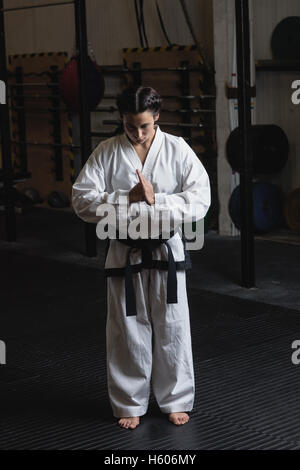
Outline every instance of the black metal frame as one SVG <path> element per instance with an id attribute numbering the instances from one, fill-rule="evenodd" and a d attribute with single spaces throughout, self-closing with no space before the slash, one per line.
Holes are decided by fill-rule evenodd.
<path id="1" fill-rule="evenodd" d="M 26 123 L 24 109 L 24 96 L 22 96 L 22 88 L 18 86 L 15 90 L 15 94 L 13 97 L 17 104 L 18 110 L 16 110 L 17 120 L 18 125 L 17 126 L 18 132 L 13 132 L 13 138 L 18 137 L 18 140 L 22 142 L 26 141 Z M 20 164 L 19 166 L 21 174 L 28 173 L 27 162 L 27 147 L 25 143 L 19 146 L 18 151 L 20 160 Z M 21 85 L 23 84 L 23 68 L 19 66 L 16 69 L 16 82 Z M 14 149 L 17 149 L 16 145 Z"/>
<path id="2" fill-rule="evenodd" d="M 243 164 L 240 175 L 241 187 L 241 248 L 242 270 L 242 285 L 251 288 L 254 284 L 254 265 L 253 205 L 252 196 L 252 153 L 250 137 L 251 117 L 250 58 L 249 33 L 249 13 L 248 0 L 235 0 L 236 14 L 237 67 L 238 77 L 238 111 L 239 125 L 242 131 L 244 155 Z M 81 155 L 83 165 L 89 156 L 91 149 L 91 127 L 90 114 L 87 104 L 87 67 L 88 55 L 86 21 L 86 9 L 85 0 L 74 0 L 75 14 L 76 42 L 79 53 L 79 74 L 80 108 Z M 13 242 L 16 238 L 16 221 L 13 201 L 11 196 L 13 188 L 13 176 L 11 164 L 11 148 L 8 103 L 0 106 L 1 129 L 2 139 L 2 151 L 5 197 L 5 209 L 7 225 L 7 240 Z M 0 0 L 0 78 L 7 84 L 6 54 L 4 20 L 4 11 L 10 11 L 3 9 L 3 0 Z M 96 236 L 93 224 L 85 224 L 86 243 L 87 255 L 96 256 Z M 54 6 L 57 4 L 45 5 L 40 6 Z M 61 2 L 61 4 L 71 2 Z"/>
<path id="3" fill-rule="evenodd" d="M 80 104 L 80 128 L 81 152 L 82 164 L 84 164 L 90 155 L 91 147 L 91 135 L 90 112 L 87 106 L 87 66 L 88 56 L 85 0 L 78 0 L 61 2 L 12 8 L 3 9 L 3 0 L 0 0 L 0 78 L 7 85 L 8 74 L 6 63 L 6 50 L 5 37 L 4 14 L 6 12 L 70 4 L 74 5 L 76 37 L 77 50 L 79 51 L 78 65 Z M 3 169 L 1 176 L 4 186 L 6 227 L 7 241 L 16 241 L 16 218 L 12 196 L 14 183 L 11 156 L 11 144 L 9 114 L 9 108 L 7 100 L 5 104 L 0 104 L 0 123 Z M 87 254 L 90 256 L 96 256 L 96 235 L 94 225 L 85 223 L 86 247 Z"/>
<path id="4" fill-rule="evenodd" d="M 80 140 L 82 165 L 84 165 L 88 158 L 91 152 L 91 124 L 90 111 L 88 108 L 88 102 L 87 98 L 88 92 L 88 79 L 87 75 L 88 65 L 88 47 L 86 23 L 86 9 L 85 0 L 75 0 L 75 16 L 76 38 L 76 47 L 79 52 L 78 62 L 79 78 L 80 123 Z M 94 224 L 85 223 L 86 248 L 88 256 L 97 256 L 96 239 L 96 233 Z"/>
<path id="5" fill-rule="evenodd" d="M 5 210 L 6 227 L 7 241 L 16 241 L 16 220 L 13 199 L 13 177 L 11 155 L 10 128 L 8 104 L 6 98 L 6 104 L 0 104 L 0 116 L 2 159 L 3 171 L 1 177 L 3 181 Z M 3 0 L 0 0 L 0 79 L 7 85 L 6 51 L 4 21 L 3 4 Z"/>
<path id="6" fill-rule="evenodd" d="M 58 80 L 58 66 L 56 65 L 51 67 L 51 78 L 53 82 L 57 84 L 56 87 L 51 87 L 51 91 L 53 96 L 52 105 L 54 110 L 52 114 L 52 119 L 51 123 L 53 127 L 52 133 L 54 138 L 54 143 L 56 144 L 54 148 L 54 157 L 55 165 L 56 181 L 63 181 L 63 168 L 62 147 L 60 144 L 62 143 L 61 136 L 61 113 L 58 111 L 60 106 L 60 100 Z"/>
<path id="7" fill-rule="evenodd" d="M 253 192 L 252 187 L 253 171 L 252 154 L 251 131 L 251 97 L 250 72 L 249 11 L 248 0 L 235 0 L 236 24 L 237 63 L 238 93 L 238 120 L 242 138 L 243 148 L 243 155 L 242 166 L 240 172 L 241 215 L 241 271 L 242 276 L 241 283 L 244 287 L 253 287 L 255 284 L 255 267 L 254 244 L 253 215 Z"/>

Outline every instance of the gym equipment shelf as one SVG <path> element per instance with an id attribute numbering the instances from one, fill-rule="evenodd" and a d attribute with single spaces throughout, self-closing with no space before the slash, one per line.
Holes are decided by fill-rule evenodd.
<path id="1" fill-rule="evenodd" d="M 64 1 L 52 3 L 43 3 L 39 5 L 31 5 L 19 7 L 3 8 L 3 0 L 0 0 L 0 78 L 4 83 L 8 83 L 8 77 L 12 75 L 7 69 L 5 26 L 4 16 L 10 12 L 63 5 L 73 5 L 75 29 L 76 47 L 79 53 L 79 65 L 78 69 L 80 104 L 80 132 L 81 138 L 80 142 L 82 166 L 86 162 L 91 152 L 91 118 L 86 99 L 88 91 L 87 86 L 87 69 L 88 57 L 87 36 L 86 13 L 86 4 L 85 0 Z M 0 131 L 2 138 L 1 146 L 2 148 L 2 163 L 5 173 L 3 173 L 3 183 L 5 192 L 9 195 L 12 190 L 14 181 L 13 180 L 9 115 L 9 105 L 2 105 L 0 108 Z M 6 232 L 6 240 L 11 241 L 16 241 L 16 220 L 14 207 L 8 196 L 5 200 Z M 95 228 L 85 223 L 85 231 L 86 251 L 88 256 L 97 256 Z M 25 76 L 43 76 L 47 75 L 52 77 L 52 73 L 48 72 L 43 72 L 39 73 L 31 73 Z M 58 105 L 53 104 L 54 108 Z"/>

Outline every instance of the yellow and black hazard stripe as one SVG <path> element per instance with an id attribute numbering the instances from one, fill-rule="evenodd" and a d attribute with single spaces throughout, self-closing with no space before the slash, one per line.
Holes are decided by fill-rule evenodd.
<path id="1" fill-rule="evenodd" d="M 134 47 L 136 48 L 123 48 L 123 59 L 127 55 L 125 54 L 130 53 L 161 52 L 182 51 L 197 51 L 199 56 L 200 62 L 202 65 L 203 63 L 203 59 L 199 53 L 199 52 L 196 45 L 172 45 L 170 46 L 148 47 L 140 48 Z"/>
<path id="2" fill-rule="evenodd" d="M 123 48 L 123 53 L 134 52 L 140 53 L 143 52 L 160 52 L 165 51 L 190 51 L 197 50 L 197 46 L 195 45 L 172 45 L 170 46 L 149 47 L 141 48 L 136 48 L 138 47 L 132 48 Z"/>
<path id="3" fill-rule="evenodd" d="M 26 53 L 22 54 L 18 54 L 10 55 L 9 58 L 9 64 L 11 64 L 13 59 L 22 58 L 28 58 L 26 59 L 40 57 L 62 56 L 66 58 L 68 57 L 68 53 L 66 52 L 50 52 L 46 53 L 40 52 L 42 53 L 29 53 L 31 54 Z"/>

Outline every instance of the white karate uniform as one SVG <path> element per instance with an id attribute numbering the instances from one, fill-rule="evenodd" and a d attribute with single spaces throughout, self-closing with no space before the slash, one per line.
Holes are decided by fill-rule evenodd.
<path id="1" fill-rule="evenodd" d="M 188 302 L 186 288 L 186 274 L 184 269 L 177 270 L 177 303 L 167 303 L 167 270 L 153 269 L 141 269 L 132 276 L 136 300 L 136 315 L 127 316 L 126 311 L 124 277 L 107 277 L 107 315 L 106 332 L 108 393 L 114 417 L 141 416 L 146 413 L 149 399 L 151 373 L 153 392 L 162 412 L 166 413 L 193 410 L 195 388 Z M 102 142 L 94 150 L 80 172 L 72 188 L 72 203 L 76 214 L 86 222 L 104 221 L 104 216 L 96 215 L 96 208 L 105 203 L 119 208 L 126 200 L 128 211 L 124 217 L 121 212 L 116 222 L 128 224 L 137 216 L 152 218 L 154 209 L 167 209 L 172 217 L 172 229 L 182 225 L 183 218 L 192 214 L 192 208 L 197 206 L 197 219 L 203 218 L 207 212 L 211 202 L 209 178 L 204 167 L 194 152 L 184 139 L 164 132 L 156 125 L 156 133 L 143 165 L 130 141 L 125 133 Z M 129 191 L 140 181 L 135 169 L 140 170 L 144 177 L 151 182 L 155 195 L 155 204 L 150 206 L 144 201 L 128 204 Z M 124 268 L 130 247 L 115 239 L 111 239 L 105 263 L 105 270 Z M 178 231 L 168 242 L 176 262 L 185 262 L 184 244 Z M 163 244 L 153 250 L 152 259 L 168 261 L 168 248 Z M 141 249 L 133 248 L 130 255 L 130 262 L 133 266 L 142 262 Z M 122 203 L 118 196 L 123 196 Z"/>

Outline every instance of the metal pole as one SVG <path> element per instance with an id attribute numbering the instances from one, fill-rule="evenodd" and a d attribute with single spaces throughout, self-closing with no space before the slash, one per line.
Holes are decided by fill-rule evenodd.
<path id="1" fill-rule="evenodd" d="M 4 188 L 5 209 L 6 227 L 6 233 L 7 241 L 16 241 L 16 219 L 13 198 L 13 178 L 11 156 L 10 127 L 8 105 L 7 100 L 5 104 L 0 104 L 0 127 L 1 137 L 2 159 L 4 182 L 3 180 Z M 4 16 L 3 11 L 0 11 L 0 78 L 5 84 L 7 87 L 7 75 L 6 54 L 5 33 Z M 0 0 L 0 9 L 3 9 L 3 0 Z"/>
<path id="2" fill-rule="evenodd" d="M 75 0 L 74 4 L 75 8 L 76 45 L 76 47 L 79 53 L 78 62 L 79 93 L 80 111 L 80 135 L 81 157 L 82 165 L 84 165 L 88 158 L 91 152 L 91 126 L 90 111 L 88 107 L 88 102 L 87 98 L 88 92 L 88 79 L 87 75 L 88 67 L 88 47 L 86 23 L 86 9 L 85 0 Z M 94 224 L 85 223 L 86 252 L 88 256 L 97 256 L 96 237 L 96 232 Z"/>
<path id="3" fill-rule="evenodd" d="M 15 89 L 15 95 L 11 94 L 11 98 L 15 98 L 17 102 L 18 109 L 17 114 L 18 126 L 19 132 L 18 137 L 20 141 L 26 141 L 26 123 L 24 105 L 24 98 L 22 88 L 19 87 Z M 27 148 L 26 144 L 22 144 L 19 149 L 20 154 L 21 166 L 21 174 L 25 174 L 28 172 L 27 157 Z M 16 81 L 21 85 L 23 84 L 23 67 L 19 66 L 15 70 Z"/>
<path id="4" fill-rule="evenodd" d="M 250 75 L 250 55 L 249 32 L 249 15 L 248 0 L 235 0 L 236 24 L 237 60 L 238 90 L 238 118 L 241 134 L 243 146 L 243 160 L 240 175 L 241 215 L 241 263 L 242 275 L 241 284 L 245 287 L 253 287 L 255 284 L 255 268 L 254 245 L 253 220 L 253 197 L 252 182 L 253 172 L 252 153 L 251 130 L 251 98 Z"/>

